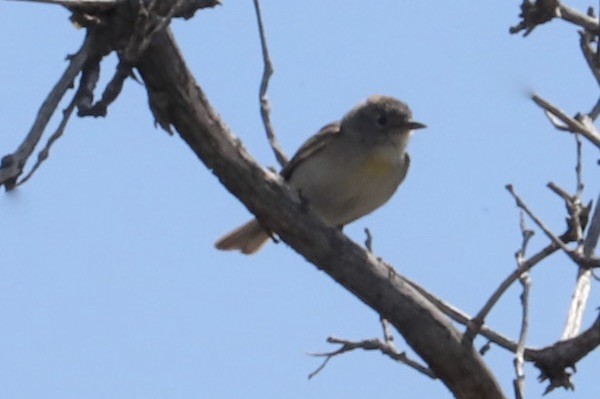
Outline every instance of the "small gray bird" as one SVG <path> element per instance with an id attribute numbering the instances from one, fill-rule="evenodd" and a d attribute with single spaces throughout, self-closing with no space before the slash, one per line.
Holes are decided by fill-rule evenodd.
<path id="1" fill-rule="evenodd" d="M 281 173 L 290 186 L 298 191 L 311 209 L 322 217 L 327 224 L 341 227 L 373 211 L 384 204 L 394 193 L 407 174 L 410 162 L 406 149 L 412 131 L 426 127 L 423 123 L 413 121 L 411 111 L 406 104 L 392 97 L 374 95 L 355 107 L 345 115 L 341 121 L 328 124 L 303 144 Z M 215 245 L 220 250 L 238 250 L 245 254 L 256 253 L 270 237 L 255 218 L 218 240 Z"/>

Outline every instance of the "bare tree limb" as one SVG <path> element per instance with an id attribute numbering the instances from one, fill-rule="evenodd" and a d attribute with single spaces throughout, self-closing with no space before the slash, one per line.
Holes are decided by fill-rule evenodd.
<path id="1" fill-rule="evenodd" d="M 579 268 L 575 287 L 572 296 L 566 323 L 561 338 L 562 340 L 571 338 L 577 335 L 581 329 L 583 318 L 591 290 L 591 281 L 592 269 Z"/>
<path id="2" fill-rule="evenodd" d="M 515 200 L 518 207 L 522 209 L 536 224 L 552 242 L 559 246 L 575 263 L 582 267 L 587 269 L 589 268 L 600 267 L 600 260 L 594 257 L 587 258 L 575 251 L 567 247 L 567 245 L 558 237 L 536 216 L 516 193 L 510 184 L 505 187 L 511 194 Z"/>
<path id="3" fill-rule="evenodd" d="M 592 273 L 591 269 L 580 267 L 578 273 L 575 289 L 573 293 L 565 327 L 561 339 L 568 339 L 577 335 L 581 329 L 583 318 L 591 290 L 591 279 Z M 578 187 L 575 202 L 581 204 L 580 198 L 584 187 L 582 176 L 582 144 L 578 134 L 576 134 L 577 152 L 577 161 L 576 165 L 577 185 Z M 578 253 L 583 253 L 583 258 L 590 259 L 593 255 L 595 243 L 583 239 L 583 227 L 579 226 L 577 233 L 578 237 Z M 592 249 L 588 246 L 592 244 Z M 586 248 L 586 241 L 588 245 Z"/>
<path id="4" fill-rule="evenodd" d="M 489 313 L 502 296 L 512 284 L 518 280 L 522 273 L 530 271 L 534 266 L 560 249 L 560 246 L 554 242 L 551 243 L 534 255 L 522 262 L 522 268 L 517 268 L 502 281 L 496 289 L 490 296 L 476 316 L 467 324 L 468 328 L 465 334 L 465 339 L 473 340 L 483 325 Z M 551 181 L 547 186 L 564 200 L 569 216 L 566 220 L 567 222 L 567 230 L 558 238 L 565 244 L 578 240 L 581 235 L 581 231 L 586 227 L 591 206 L 582 207 L 581 202 Z M 579 173 L 578 176 L 578 187 L 583 186 L 579 181 Z"/>
<path id="5" fill-rule="evenodd" d="M 72 100 L 65 110 L 63 110 L 63 116 L 60 123 L 58 127 L 48 140 L 46 146 L 38 153 L 38 157 L 37 161 L 29 171 L 15 186 L 19 186 L 23 184 L 29 180 L 45 160 L 48 158 L 50 149 L 51 147 L 63 134 L 67 124 L 77 103 L 77 94 L 75 94 Z"/>
<path id="6" fill-rule="evenodd" d="M 336 228 L 327 226 L 303 206 L 278 175 L 262 168 L 253 161 L 238 140 L 234 139 L 209 104 L 187 68 L 168 30 L 157 34 L 137 66 L 148 89 L 153 110 L 158 110 L 168 123 L 174 126 L 195 153 L 232 193 L 241 200 L 266 228 L 277 233 L 279 237 L 391 322 L 409 344 L 458 398 L 504 398 L 499 386 L 475 350 L 462 344 L 461 335 L 439 311 L 405 282 L 400 275 L 394 274 L 372 255 L 350 241 Z M 158 95 L 163 102 L 155 103 Z"/>
<path id="7" fill-rule="evenodd" d="M 3 185 L 7 191 L 12 190 L 16 185 L 16 181 L 23 171 L 25 164 L 39 142 L 46 127 L 51 117 L 54 113 L 60 101 L 68 89 L 72 87 L 75 77 L 79 74 L 92 51 L 93 41 L 92 37 L 88 33 L 80 49 L 73 55 L 69 57 L 69 64 L 59 80 L 52 89 L 38 111 L 36 119 L 24 140 L 14 153 L 4 156 L 0 164 L 0 185 Z"/>
<path id="8" fill-rule="evenodd" d="M 514 364 L 516 377 L 513 381 L 513 385 L 515 392 L 516 399 L 525 399 L 524 388 L 525 379 L 524 364 L 525 360 L 524 358 L 525 346 L 528 328 L 529 318 L 529 302 L 530 280 L 529 272 L 523 271 L 519 277 L 522 287 L 522 292 L 520 297 L 522 306 L 522 312 L 520 332 L 514 359 Z M 532 230 L 526 228 L 523 211 L 520 211 L 520 229 L 522 233 L 522 242 L 521 247 L 515 255 L 517 263 L 517 268 L 524 271 L 525 265 L 525 255 L 528 243 L 534 234 Z"/>
<path id="9" fill-rule="evenodd" d="M 558 7 L 558 14 L 560 18 L 566 21 L 574 24 L 581 27 L 590 32 L 598 32 L 599 28 L 599 24 L 598 19 L 576 10 L 570 7 L 560 3 Z"/>
<path id="10" fill-rule="evenodd" d="M 597 19 L 573 9 L 561 3 L 557 0 L 537 0 L 533 2 L 530 0 L 523 0 L 521 7 L 521 12 L 519 15 L 522 19 L 519 24 L 510 28 L 509 33 L 514 34 L 524 31 L 523 36 L 527 36 L 538 26 L 548 22 L 557 17 L 581 27 L 590 32 L 598 32 L 598 23 Z"/>
<path id="11" fill-rule="evenodd" d="M 269 54 L 261 13 L 259 0 L 253 0 L 259 32 L 263 59 L 264 68 L 259 91 L 260 110 L 268 141 L 277 161 L 282 169 L 288 162 L 288 158 L 281 148 L 272 125 L 270 118 L 270 113 L 271 109 L 267 94 L 270 78 L 274 72 Z"/>
<path id="12" fill-rule="evenodd" d="M 548 347 L 538 350 L 529 353 L 535 364 L 541 371 L 540 380 L 543 381 L 547 379 L 551 382 L 546 390 L 546 394 L 557 387 L 563 387 L 567 389 L 575 389 L 570 379 L 570 373 L 566 371 L 568 368 L 576 370 L 576 363 L 600 345 L 600 318 L 597 318 L 591 327 L 576 337 L 569 339 L 560 341 Z"/>
<path id="13" fill-rule="evenodd" d="M 532 99 L 535 103 L 545 110 L 548 117 L 555 127 L 560 130 L 567 130 L 573 133 L 581 133 L 582 135 L 596 146 L 600 148 L 600 135 L 593 125 L 594 124 L 585 124 L 569 116 L 561 110 L 536 94 L 532 94 Z M 556 120 L 550 117 L 553 116 L 565 125 L 558 124 Z"/>

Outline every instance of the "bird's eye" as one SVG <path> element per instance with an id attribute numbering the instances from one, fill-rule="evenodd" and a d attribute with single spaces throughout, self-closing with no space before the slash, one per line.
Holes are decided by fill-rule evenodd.
<path id="1" fill-rule="evenodd" d="M 380 126 L 385 126 L 387 123 L 387 116 L 384 114 L 382 114 L 378 116 L 377 123 Z"/>

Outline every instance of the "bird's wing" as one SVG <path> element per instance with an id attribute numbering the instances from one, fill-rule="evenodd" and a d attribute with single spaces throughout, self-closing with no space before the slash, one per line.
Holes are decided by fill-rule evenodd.
<path id="1" fill-rule="evenodd" d="M 325 126 L 316 134 L 307 140 L 299 149 L 293 157 L 281 171 L 281 175 L 288 181 L 297 166 L 307 158 L 318 152 L 338 137 L 340 132 L 340 122 L 334 122 Z"/>

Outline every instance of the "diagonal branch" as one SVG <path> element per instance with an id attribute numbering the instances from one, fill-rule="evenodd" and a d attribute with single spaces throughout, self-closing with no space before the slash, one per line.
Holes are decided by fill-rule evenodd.
<path id="1" fill-rule="evenodd" d="M 38 111 L 37 116 L 29 132 L 21 144 L 14 153 L 7 155 L 3 157 L 0 166 L 0 186 L 4 185 L 7 191 L 12 190 L 15 186 L 17 180 L 23 171 L 25 164 L 39 142 L 46 127 L 50 119 L 54 113 L 60 101 L 68 89 L 72 87 L 75 77 L 79 74 L 92 51 L 93 43 L 93 35 L 88 34 L 85 39 L 80 49 L 73 55 L 69 57 L 69 64 L 59 80 L 52 89 Z"/>
<path id="2" fill-rule="evenodd" d="M 415 361 L 409 358 L 405 352 L 398 352 L 396 348 L 389 342 L 383 341 L 379 339 L 370 339 L 358 341 L 353 341 L 332 337 L 327 338 L 327 343 L 343 345 L 339 349 L 330 352 L 316 353 L 309 353 L 309 355 L 316 357 L 323 357 L 324 361 L 318 368 L 309 374 L 308 378 L 311 379 L 324 369 L 328 362 L 334 357 L 357 349 L 361 349 L 367 351 L 376 350 L 396 361 L 406 365 L 423 374 L 433 379 L 437 379 L 435 375 L 430 369 Z"/>
<path id="3" fill-rule="evenodd" d="M 566 21 L 581 27 L 586 30 L 590 32 L 598 32 L 599 28 L 599 24 L 598 19 L 574 9 L 561 3 L 560 3 L 558 7 L 558 14 L 560 18 Z"/>
<path id="4" fill-rule="evenodd" d="M 277 174 L 261 168 L 231 134 L 209 104 L 187 68 L 168 30 L 157 34 L 137 66 L 148 89 L 152 108 L 161 112 L 167 122 L 174 127 L 194 152 L 220 180 L 223 185 L 244 203 L 266 228 L 277 233 L 281 239 L 384 317 L 401 333 L 406 341 L 458 398 L 505 398 L 500 387 L 475 350 L 462 344 L 461 335 L 441 312 L 418 293 L 397 274 L 390 275 L 389 269 L 359 246 L 352 242 L 337 229 L 326 225 L 302 205 Z M 158 95 L 162 103 L 154 102 Z"/>
<path id="5" fill-rule="evenodd" d="M 560 130 L 566 130 L 573 133 L 580 133 L 582 135 L 596 146 L 600 148 L 600 134 L 592 124 L 583 122 L 571 117 L 554 105 L 535 94 L 533 94 L 532 99 L 536 104 L 545 110 L 547 115 L 554 126 Z M 564 125 L 559 124 L 558 121 L 562 122 Z"/>

